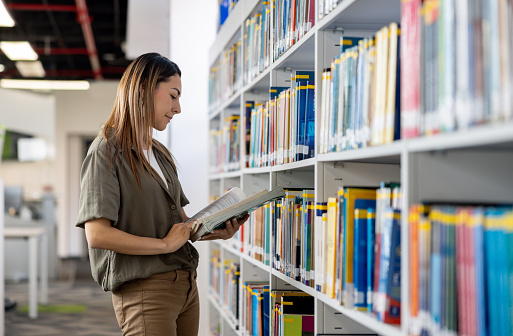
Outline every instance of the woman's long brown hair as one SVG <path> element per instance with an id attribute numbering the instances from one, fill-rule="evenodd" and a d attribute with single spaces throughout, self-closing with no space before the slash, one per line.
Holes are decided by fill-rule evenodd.
<path id="1" fill-rule="evenodd" d="M 164 154 L 176 171 L 175 164 L 170 152 L 160 143 L 152 138 L 154 118 L 154 95 L 159 83 L 168 81 L 171 76 L 177 75 L 181 77 L 181 71 L 175 63 L 157 53 L 148 53 L 140 56 L 129 65 L 122 76 L 118 89 L 114 107 L 103 128 L 103 135 L 107 141 L 107 152 L 112 153 L 111 148 L 115 149 L 110 161 L 111 167 L 120 153 L 125 156 L 135 177 L 137 185 L 140 186 L 140 180 L 136 162 L 136 158 L 155 179 L 157 175 L 142 151 L 146 148 L 150 150 L 156 149 Z"/>

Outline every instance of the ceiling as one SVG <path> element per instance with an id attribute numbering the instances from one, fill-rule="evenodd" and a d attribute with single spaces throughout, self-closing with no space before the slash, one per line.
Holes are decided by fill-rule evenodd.
<path id="1" fill-rule="evenodd" d="M 46 73 L 45 79 L 72 80 L 87 79 L 85 80 L 119 79 L 130 62 L 125 57 L 124 47 L 126 36 L 127 4 L 128 0 L 3 0 L 16 23 L 14 27 L 0 27 L 0 41 L 28 41 L 39 56 Z M 5 70 L 0 73 L 0 78 L 19 79 L 23 78 L 16 68 L 14 62 L 10 60 L 0 50 L 0 64 L 5 65 Z"/>

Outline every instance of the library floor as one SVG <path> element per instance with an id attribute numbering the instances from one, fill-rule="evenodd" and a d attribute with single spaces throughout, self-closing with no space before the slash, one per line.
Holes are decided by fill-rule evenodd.
<path id="1" fill-rule="evenodd" d="M 60 280 L 49 281 L 48 304 L 48 309 L 41 307 L 38 318 L 33 320 L 28 317 L 26 310 L 28 299 L 28 285 L 26 281 L 18 283 L 5 283 L 5 297 L 17 302 L 17 308 L 5 313 L 5 336 L 67 336 L 71 335 L 82 336 L 117 336 L 121 335 L 112 307 L 111 294 L 104 291 L 91 279 L 88 260 L 66 260 L 63 264 Z"/>

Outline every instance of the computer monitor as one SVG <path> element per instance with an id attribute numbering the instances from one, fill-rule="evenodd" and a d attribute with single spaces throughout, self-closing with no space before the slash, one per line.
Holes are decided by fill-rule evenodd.
<path id="1" fill-rule="evenodd" d="M 23 186 L 4 186 L 4 198 L 5 212 L 14 215 L 19 215 L 23 201 Z"/>

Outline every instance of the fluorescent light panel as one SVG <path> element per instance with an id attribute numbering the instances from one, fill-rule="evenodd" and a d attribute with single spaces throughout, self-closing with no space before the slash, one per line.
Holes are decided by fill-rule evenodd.
<path id="1" fill-rule="evenodd" d="M 12 27 L 16 24 L 7 10 L 3 1 L 1 0 L 0 1 L 0 27 Z"/>
<path id="2" fill-rule="evenodd" d="M 60 80 L 62 81 L 54 80 L 56 81 L 46 80 L 26 80 L 4 79 L 0 79 L 0 87 L 6 88 L 17 89 L 45 90 L 89 90 L 89 82 L 85 81 L 68 81 Z"/>
<path id="3" fill-rule="evenodd" d="M 23 77 L 34 77 L 41 78 L 45 77 L 45 71 L 41 62 L 39 61 L 17 61 L 16 60 L 15 65 L 17 69 Z"/>
<path id="4" fill-rule="evenodd" d="M 8 58 L 15 61 L 18 60 L 34 61 L 38 59 L 38 55 L 32 48 L 29 43 L 25 41 L 15 42 L 10 42 L 4 41 L 0 43 L 0 48 L 5 54 Z"/>

